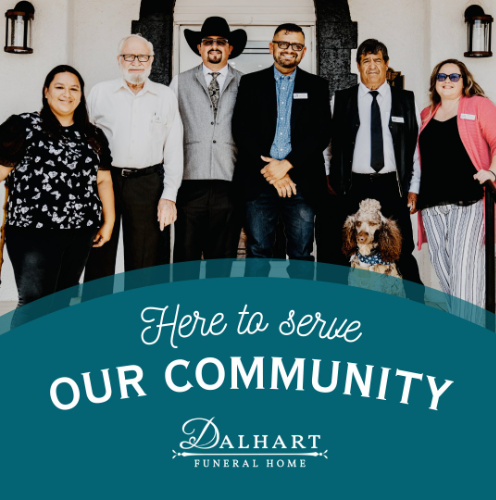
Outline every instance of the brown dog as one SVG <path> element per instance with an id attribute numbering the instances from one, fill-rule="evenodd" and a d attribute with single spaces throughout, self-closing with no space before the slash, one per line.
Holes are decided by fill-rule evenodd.
<path id="1" fill-rule="evenodd" d="M 343 251 L 351 260 L 351 267 L 375 272 L 396 277 L 401 277 L 396 266 L 395 261 L 399 259 L 401 251 L 402 237 L 397 224 L 394 220 L 385 218 L 381 212 L 381 204 L 375 199 L 366 199 L 361 202 L 358 212 L 346 219 L 343 230 Z"/>

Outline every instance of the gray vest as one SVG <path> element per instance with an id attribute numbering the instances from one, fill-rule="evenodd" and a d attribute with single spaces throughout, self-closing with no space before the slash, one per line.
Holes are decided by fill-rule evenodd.
<path id="1" fill-rule="evenodd" d="M 203 72 L 202 65 L 182 73 L 178 76 L 178 95 L 179 109 L 184 128 L 184 180 L 232 180 L 236 158 L 237 149 L 232 136 L 231 123 L 239 84 L 242 74 L 230 66 L 219 100 L 216 121 L 214 115 Z"/>

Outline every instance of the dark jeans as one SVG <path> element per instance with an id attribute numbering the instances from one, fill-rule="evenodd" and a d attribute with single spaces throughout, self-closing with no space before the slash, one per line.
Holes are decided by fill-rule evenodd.
<path id="1" fill-rule="evenodd" d="M 246 202 L 246 215 L 245 228 L 247 235 L 247 258 L 267 259 L 272 258 L 278 220 L 281 216 L 286 238 L 286 252 L 290 259 L 314 262 L 314 258 L 312 254 L 313 249 L 315 209 L 305 199 L 300 193 L 290 198 L 280 198 L 275 189 L 271 191 L 264 191 L 254 200 Z M 270 262 L 258 260 L 254 263 L 246 262 L 246 276 L 268 276 L 270 269 Z M 290 265 L 287 270 L 291 277 L 298 277 L 311 278 L 311 276 L 294 276 Z"/>
<path id="2" fill-rule="evenodd" d="M 236 259 L 241 229 L 240 212 L 234 197 L 232 182 L 217 180 L 184 180 L 179 190 L 177 200 L 178 217 L 174 227 L 174 263 L 207 259 Z M 187 274 L 183 266 L 177 266 L 174 270 L 174 279 L 199 279 L 200 261 L 196 265 L 190 264 Z M 219 265 L 207 263 L 206 272 L 207 277 L 217 276 L 220 269 Z M 226 265 L 221 275 L 230 276 L 231 264 Z"/>
<path id="3" fill-rule="evenodd" d="M 49 230 L 41 230 L 6 227 L 6 245 L 13 267 L 19 298 L 18 307 L 22 306 L 59 291 L 78 285 L 98 228 L 85 229 Z M 45 314 L 53 310 L 54 302 L 42 311 L 34 312 L 34 308 L 19 309 L 15 311 L 12 323 L 12 327 L 21 325 L 39 315 L 38 312 Z M 56 308 L 68 306 L 70 298 L 68 294 L 60 298 Z"/>
<path id="4" fill-rule="evenodd" d="M 126 272 L 170 263 L 170 227 L 165 228 L 161 233 L 157 219 L 157 208 L 163 189 L 163 171 L 137 177 L 122 177 L 120 169 L 112 168 L 112 177 L 115 200 L 116 219 L 111 239 L 102 247 L 93 249 L 87 262 L 84 279 L 85 283 L 101 278 L 113 276 L 115 272 L 116 261 L 121 222 L 122 220 L 124 254 L 124 266 Z M 154 270 L 150 270 L 149 275 L 140 274 L 139 279 L 131 274 L 126 276 L 125 288 L 130 289 L 147 284 L 152 284 L 166 281 L 166 277 L 159 275 Z M 108 279 L 99 283 L 97 288 L 93 285 L 85 286 L 83 292 L 83 300 L 113 293 L 113 279 Z"/>
<path id="5" fill-rule="evenodd" d="M 422 303 L 424 294 L 424 288 L 420 277 L 418 264 L 412 253 L 415 247 L 410 214 L 406 198 L 401 198 L 395 173 L 370 177 L 369 175 L 352 174 L 352 187 L 347 197 L 347 212 L 350 216 L 358 210 L 360 201 L 369 198 L 378 200 L 381 205 L 381 211 L 384 216 L 396 220 L 403 238 L 401 256 L 397 263 L 399 271 L 404 279 L 416 283 L 418 286 L 410 286 L 406 281 L 404 284 L 407 297 Z"/>

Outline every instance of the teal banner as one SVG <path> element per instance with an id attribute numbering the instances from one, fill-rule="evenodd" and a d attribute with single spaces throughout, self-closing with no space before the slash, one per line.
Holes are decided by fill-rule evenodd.
<path id="1" fill-rule="evenodd" d="M 496 334 L 483 326 L 494 320 L 467 303 L 467 320 L 439 310 L 449 298 L 428 289 L 430 307 L 404 298 L 397 290 L 402 280 L 374 283 L 365 275 L 368 287 L 349 286 L 348 270 L 322 265 L 291 263 L 302 266 L 302 279 L 266 278 L 222 277 L 222 272 L 209 279 L 190 279 L 200 267 L 157 268 L 151 273 L 132 273 L 133 289 L 98 297 L 98 281 L 88 299 L 66 308 L 55 306 L 66 302 L 59 296 L 44 299 L 23 313 L 32 320 L 11 330 L 12 313 L 1 318 L 0 353 L 0 494 L 1 500 L 48 499 L 235 499 L 312 498 L 347 499 L 440 499 L 495 498 L 496 438 L 495 367 Z"/>

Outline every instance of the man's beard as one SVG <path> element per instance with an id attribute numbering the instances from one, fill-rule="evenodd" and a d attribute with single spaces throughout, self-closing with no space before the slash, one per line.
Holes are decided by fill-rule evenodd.
<path id="1" fill-rule="evenodd" d="M 273 55 L 274 59 L 281 67 L 290 69 L 296 67 L 299 63 L 299 59 L 297 54 L 294 58 L 293 58 L 289 60 L 282 58 L 282 54 L 280 54 L 277 58 L 275 52 Z"/>
<path id="2" fill-rule="evenodd" d="M 212 50 L 208 52 L 208 62 L 212 63 L 213 64 L 219 64 L 222 60 L 222 53 L 219 51 L 214 51 Z"/>
<path id="3" fill-rule="evenodd" d="M 134 73 L 122 67 L 121 68 L 124 79 L 129 83 L 133 85 L 140 85 L 144 83 L 149 76 L 151 72 L 151 66 L 147 67 L 142 73 Z"/>

